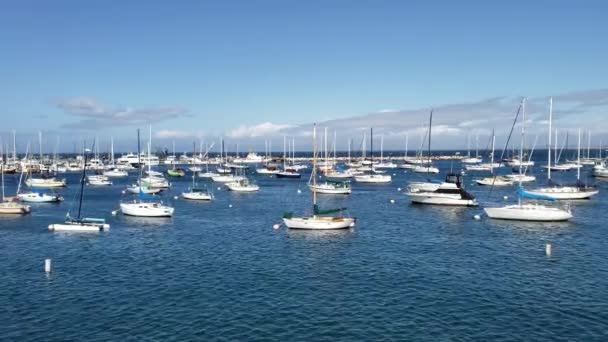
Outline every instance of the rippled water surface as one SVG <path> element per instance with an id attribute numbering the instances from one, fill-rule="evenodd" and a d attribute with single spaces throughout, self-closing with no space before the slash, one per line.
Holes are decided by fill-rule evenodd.
<path id="1" fill-rule="evenodd" d="M 188 186 L 188 178 L 178 179 L 164 197 L 177 208 L 172 219 L 144 219 L 110 215 L 117 207 L 127 180 L 118 180 L 113 187 L 87 189 L 85 208 L 87 216 L 108 218 L 112 230 L 98 234 L 51 233 L 45 227 L 63 219 L 76 189 L 77 175 L 67 175 L 70 184 L 62 204 L 35 204 L 31 216 L 0 218 L 0 339 L 18 341 L 53 340 L 270 340 L 287 341 L 338 340 L 557 340 L 606 341 L 608 337 L 608 185 L 599 181 L 601 193 L 592 200 L 572 203 L 575 218 L 569 223 L 518 223 L 471 218 L 482 208 L 449 208 L 412 205 L 397 188 L 418 177 L 395 169 L 392 185 L 353 185 L 354 193 L 347 197 L 320 197 L 323 203 L 349 206 L 351 215 L 358 217 L 356 229 L 328 232 L 273 230 L 284 211 L 310 209 L 307 175 L 297 181 L 255 176 L 263 191 L 256 194 L 238 194 L 214 187 L 216 201 L 207 204 L 172 199 Z M 468 176 L 464 182 L 483 204 L 513 202 L 514 188 L 495 190 L 491 197 Z M 53 258 L 54 271 L 49 277 L 43 271 L 44 258 Z M 15 178 L 7 177 L 7 192 L 14 191 Z M 549 241 L 553 246 L 553 254 L 547 257 L 543 250 Z M 442 170 L 450 169 L 451 162 L 441 162 Z M 556 176 L 573 179 L 573 172 Z M 539 171 L 539 183 L 545 176 Z"/>

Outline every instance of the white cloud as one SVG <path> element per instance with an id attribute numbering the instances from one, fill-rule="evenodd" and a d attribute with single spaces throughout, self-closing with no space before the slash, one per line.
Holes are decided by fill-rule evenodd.
<path id="1" fill-rule="evenodd" d="M 87 96 L 60 100 L 56 102 L 56 106 L 67 114 L 80 118 L 77 122 L 67 124 L 62 127 L 66 128 L 87 129 L 98 129 L 102 127 L 132 125 L 143 125 L 183 117 L 187 115 L 187 109 L 178 106 L 156 107 L 141 108 L 119 107 L 112 108 L 105 105 L 93 98 Z"/>
<path id="2" fill-rule="evenodd" d="M 233 138 L 250 138 L 259 137 L 276 134 L 283 130 L 293 127 L 292 125 L 284 124 L 276 124 L 269 122 L 263 123 L 251 126 L 241 126 L 228 132 L 226 136 Z"/>

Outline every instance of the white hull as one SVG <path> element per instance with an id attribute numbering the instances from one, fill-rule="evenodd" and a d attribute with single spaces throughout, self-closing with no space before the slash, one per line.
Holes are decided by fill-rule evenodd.
<path id="1" fill-rule="evenodd" d="M 111 181 L 107 180 L 89 180 L 88 183 L 89 185 L 94 186 L 111 186 L 113 183 Z"/>
<path id="2" fill-rule="evenodd" d="M 514 182 L 533 182 L 537 179 L 536 178 L 535 176 L 523 175 L 516 174 L 512 174 L 510 175 L 506 175 L 505 177 L 513 181 Z"/>
<path id="3" fill-rule="evenodd" d="M 344 229 L 356 226 L 355 225 L 355 218 L 344 218 L 322 217 L 312 217 L 302 218 L 284 218 L 283 220 L 286 226 L 291 229 L 300 229 L 321 230 L 325 230 Z"/>
<path id="4" fill-rule="evenodd" d="M 267 175 L 273 175 L 278 173 L 281 172 L 279 169 L 270 170 L 263 168 L 265 169 L 256 169 L 256 173 L 258 174 Z"/>
<path id="5" fill-rule="evenodd" d="M 351 188 L 337 187 L 330 184 L 326 185 L 324 184 L 317 184 L 315 188 L 313 185 L 309 185 L 310 190 L 316 190 L 317 193 L 324 194 L 338 194 L 342 195 L 346 194 L 350 194 L 352 193 L 352 189 Z"/>
<path id="6" fill-rule="evenodd" d="M 373 174 L 371 175 L 359 175 L 354 177 L 355 181 L 359 182 L 360 183 L 389 183 L 392 181 L 392 177 L 389 175 L 385 175 Z"/>
<path id="7" fill-rule="evenodd" d="M 478 185 L 491 186 L 508 186 L 513 185 L 513 181 L 505 179 L 495 178 L 489 177 L 487 178 L 479 179 L 475 181 Z"/>
<path id="8" fill-rule="evenodd" d="M 152 188 L 144 186 L 142 187 L 136 185 L 134 186 L 128 187 L 127 190 L 128 191 L 134 194 L 142 193 L 147 194 L 155 194 L 159 193 L 163 190 L 159 188 Z"/>
<path id="9" fill-rule="evenodd" d="M 485 213 L 491 218 L 496 219 L 527 221 L 564 221 L 572 218 L 572 214 L 569 211 L 558 208 L 547 207 L 540 205 L 527 204 L 523 205 L 511 205 L 503 207 L 489 208 L 484 208 Z"/>
<path id="10" fill-rule="evenodd" d="M 97 224 L 67 223 L 61 224 L 50 224 L 48 227 L 49 230 L 54 231 L 60 231 L 81 232 L 98 232 L 105 231 L 109 230 L 110 226 L 109 224 Z"/>
<path id="11" fill-rule="evenodd" d="M 24 182 L 28 187 L 47 188 L 56 188 L 65 187 L 67 182 L 63 179 L 59 180 L 53 178 L 49 179 L 28 179 Z"/>
<path id="12" fill-rule="evenodd" d="M 128 172 L 123 170 L 111 170 L 103 172 L 105 173 L 102 174 L 107 177 L 116 177 L 114 178 L 121 177 L 126 177 L 128 176 Z"/>
<path id="13" fill-rule="evenodd" d="M 412 182 L 408 184 L 408 187 L 412 192 L 417 191 L 427 191 L 431 192 L 437 190 L 441 184 L 442 183 L 422 182 Z"/>
<path id="14" fill-rule="evenodd" d="M 200 178 L 211 178 L 215 177 L 220 176 L 218 173 L 212 172 L 208 172 L 202 173 L 200 172 L 196 175 Z"/>
<path id="15" fill-rule="evenodd" d="M 407 194 L 413 203 L 424 204 L 438 205 L 457 206 L 476 206 L 479 204 L 474 200 L 462 199 L 459 194 L 451 195 L 453 194 L 442 194 L 427 192 L 411 192 Z"/>
<path id="16" fill-rule="evenodd" d="M 242 185 L 237 182 L 233 182 L 235 183 L 227 183 L 225 184 L 228 189 L 235 192 L 256 192 L 260 190 L 260 188 L 258 185 L 250 184 L 246 185 Z"/>
<path id="17" fill-rule="evenodd" d="M 531 194 L 548 196 L 557 200 L 569 200 L 588 199 L 599 192 L 599 190 L 581 190 L 580 188 L 573 186 L 566 186 L 562 187 L 552 187 L 542 188 L 534 190 L 527 190 L 526 192 Z"/>
<path id="18" fill-rule="evenodd" d="M 416 166 L 413 170 L 413 172 L 420 173 L 431 173 L 435 174 L 439 173 L 439 169 L 435 167 L 429 166 Z"/>
<path id="19" fill-rule="evenodd" d="M 193 200 L 203 200 L 207 201 L 212 200 L 212 196 L 210 194 L 203 192 L 185 192 L 181 194 L 184 199 Z"/>
<path id="20" fill-rule="evenodd" d="M 174 212 L 174 208 L 164 205 L 157 203 L 139 203 L 120 203 L 120 209 L 123 214 L 131 216 L 150 217 L 171 217 Z"/>
<path id="21" fill-rule="evenodd" d="M 218 176 L 212 177 L 212 180 L 215 182 L 225 183 L 236 182 L 240 181 L 245 179 L 245 178 L 241 176 L 227 175 L 220 175 Z"/>
<path id="22" fill-rule="evenodd" d="M 32 192 L 30 193 L 26 193 L 18 194 L 17 196 L 20 201 L 24 202 L 35 203 L 39 203 L 58 202 L 64 200 L 61 196 L 42 193 Z"/>

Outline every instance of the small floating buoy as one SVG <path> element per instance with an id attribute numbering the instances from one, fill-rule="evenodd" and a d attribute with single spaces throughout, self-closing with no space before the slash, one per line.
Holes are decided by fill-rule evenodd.
<path id="1" fill-rule="evenodd" d="M 221 187 L 218 187 L 217 190 L 221 190 Z"/>
<path id="2" fill-rule="evenodd" d="M 394 198 L 393 200 L 392 198 L 390 201 L 391 204 L 394 204 L 395 202 Z"/>
<path id="3" fill-rule="evenodd" d="M 506 200 L 508 199 L 508 196 L 503 196 L 503 199 Z"/>
<path id="4" fill-rule="evenodd" d="M 298 195 L 299 194 L 302 192 L 299 188 L 297 191 Z"/>
<path id="5" fill-rule="evenodd" d="M 396 176 L 396 173 L 393 173 L 393 176 Z"/>
<path id="6" fill-rule="evenodd" d="M 232 208 L 234 206 L 231 204 L 229 204 L 229 208 Z"/>
<path id="7" fill-rule="evenodd" d="M 274 224 L 273 227 L 274 230 L 278 230 L 280 228 L 280 224 Z"/>
<path id="8" fill-rule="evenodd" d="M 397 188 L 397 192 L 398 190 L 399 192 L 403 189 L 401 188 Z"/>
<path id="9" fill-rule="evenodd" d="M 545 247 L 545 252 L 547 256 L 550 256 L 552 252 L 552 248 L 551 244 L 547 243 Z"/>
<path id="10" fill-rule="evenodd" d="M 112 216 L 116 216 L 118 211 L 119 210 L 115 210 L 111 212 Z"/>
<path id="11" fill-rule="evenodd" d="M 126 194 L 126 190 L 123 190 L 122 193 L 123 195 Z"/>
<path id="12" fill-rule="evenodd" d="M 46 273 L 51 273 L 52 270 L 51 259 L 46 258 L 45 261 L 44 269 Z"/>
<path id="13" fill-rule="evenodd" d="M 478 214 L 477 214 L 472 217 L 476 220 L 480 220 L 481 218 L 482 217 Z"/>
<path id="14" fill-rule="evenodd" d="M 178 198 L 178 196 L 174 196 L 174 199 L 177 200 Z"/>

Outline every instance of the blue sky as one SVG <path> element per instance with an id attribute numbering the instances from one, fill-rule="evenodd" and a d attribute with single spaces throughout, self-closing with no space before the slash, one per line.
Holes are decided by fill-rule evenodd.
<path id="1" fill-rule="evenodd" d="M 607 99 L 608 24 L 605 20 L 608 4 L 604 1 L 331 1 L 66 1 L 3 1 L 0 5 L 0 39 L 3 48 L 0 69 L 1 134 L 5 142 L 11 129 L 17 129 L 21 146 L 41 130 L 49 143 L 61 135 L 62 149 L 71 150 L 74 140 L 97 136 L 107 142 L 111 134 L 124 150 L 134 146 L 135 128 L 152 123 L 158 145 L 175 139 L 180 149 L 190 148 L 192 139 L 215 140 L 223 134 L 243 148 L 264 146 L 263 139 L 274 138 L 277 148 L 284 134 L 304 136 L 313 121 L 337 129 L 342 146 L 350 136 L 359 138 L 364 125 L 375 126 L 386 136 L 387 147 L 403 146 L 399 134 L 420 127 L 430 107 L 447 108 L 458 103 L 459 111 L 437 111 L 435 124 L 446 126 L 446 136 L 436 136 L 437 148 L 466 144 L 466 134 L 485 134 L 499 123 L 482 122 L 484 117 L 501 113 L 512 118 L 519 96 L 526 95 L 540 103 L 548 96 L 579 96 L 567 103 L 555 102 L 566 128 L 575 123 L 585 129 L 594 129 L 597 139 L 608 132 L 605 122 Z M 478 104 L 498 98 L 501 105 L 480 113 L 471 129 L 450 132 L 450 128 L 467 119 Z M 597 101 L 590 106 L 580 105 L 590 93 Z M 359 122 L 351 131 L 341 128 L 349 122 Z M 539 116 L 547 109 L 540 105 L 535 107 Z M 387 113 L 396 113 L 391 120 L 383 120 Z"/>

